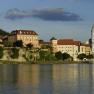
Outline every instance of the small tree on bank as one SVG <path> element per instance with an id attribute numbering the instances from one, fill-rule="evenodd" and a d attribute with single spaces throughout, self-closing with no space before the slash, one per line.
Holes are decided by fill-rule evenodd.
<path id="1" fill-rule="evenodd" d="M 0 47 L 0 60 L 3 56 L 3 49 L 4 48 Z"/>
<path id="2" fill-rule="evenodd" d="M 84 60 L 82 59 L 87 58 L 86 54 L 82 53 L 83 54 L 79 54 L 77 58 L 81 60 Z"/>
<path id="3" fill-rule="evenodd" d="M 27 49 L 30 49 L 34 46 L 30 43 L 26 45 Z"/>
<path id="4" fill-rule="evenodd" d="M 15 48 L 12 48 L 11 51 L 11 56 L 10 54 L 11 58 L 16 59 L 19 57 L 19 49 Z"/>
<path id="5" fill-rule="evenodd" d="M 87 55 L 87 59 L 92 59 L 93 57 L 93 55 L 91 54 L 89 55 Z"/>
<path id="6" fill-rule="evenodd" d="M 4 41 L 3 44 L 5 47 L 13 47 L 13 42 L 11 41 Z"/>
<path id="7" fill-rule="evenodd" d="M 55 53 L 55 57 L 59 60 L 66 60 L 72 57 L 67 53 L 61 53 L 60 51 Z"/>
<path id="8" fill-rule="evenodd" d="M 63 53 L 62 55 L 62 59 L 65 60 L 70 58 L 70 55 L 67 53 Z"/>
<path id="9" fill-rule="evenodd" d="M 22 40 L 18 40 L 12 44 L 14 45 L 12 46 L 17 47 L 23 47 L 23 43 Z"/>
<path id="10" fill-rule="evenodd" d="M 62 60 L 62 53 L 60 51 L 55 53 L 55 57 L 59 60 Z"/>

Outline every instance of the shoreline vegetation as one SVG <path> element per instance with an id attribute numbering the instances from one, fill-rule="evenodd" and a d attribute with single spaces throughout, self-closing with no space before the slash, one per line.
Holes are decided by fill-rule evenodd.
<path id="1" fill-rule="evenodd" d="M 22 61 L 24 62 L 18 61 L 12 61 L 4 60 L 0 60 L 0 64 L 94 64 L 94 62 L 92 61 L 35 61 L 37 62 L 29 61 Z"/>
<path id="2" fill-rule="evenodd" d="M 0 47 L 0 64 L 74 64 L 89 63 L 87 64 L 93 63 L 92 55 L 88 55 L 88 56 L 84 54 L 77 55 L 79 56 L 79 57 L 77 61 L 75 61 L 74 62 L 73 57 L 72 58 L 69 54 L 65 53 L 62 54 L 61 52 L 58 52 L 54 54 L 50 51 L 52 50 L 48 50 L 46 51 L 43 49 L 28 48 L 12 47 L 13 48 L 9 47 L 8 48 L 4 47 L 5 48 Z"/>

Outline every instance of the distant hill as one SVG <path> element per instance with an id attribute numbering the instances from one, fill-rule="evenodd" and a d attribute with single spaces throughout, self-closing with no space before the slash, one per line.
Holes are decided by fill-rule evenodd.
<path id="1" fill-rule="evenodd" d="M 1 29 L 0 30 L 0 36 L 8 35 L 9 33 Z"/>

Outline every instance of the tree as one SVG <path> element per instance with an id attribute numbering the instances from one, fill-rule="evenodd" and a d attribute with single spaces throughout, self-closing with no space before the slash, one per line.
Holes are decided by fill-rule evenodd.
<path id="1" fill-rule="evenodd" d="M 0 58 L 4 57 L 3 56 L 3 49 L 4 48 L 0 47 Z"/>
<path id="2" fill-rule="evenodd" d="M 5 47 L 12 47 L 13 46 L 13 42 L 11 41 L 4 41 L 3 44 Z"/>
<path id="3" fill-rule="evenodd" d="M 30 49 L 34 46 L 30 43 L 25 46 L 29 49 Z"/>
<path id="4" fill-rule="evenodd" d="M 60 51 L 55 53 L 55 57 L 59 60 L 62 60 L 62 53 Z"/>
<path id="5" fill-rule="evenodd" d="M 87 59 L 92 59 L 93 57 L 92 53 L 91 55 L 90 53 L 88 56 L 87 54 Z"/>
<path id="6" fill-rule="evenodd" d="M 81 60 L 84 60 L 82 59 L 87 58 L 86 54 L 82 53 L 83 54 L 79 54 L 77 58 Z"/>
<path id="7" fill-rule="evenodd" d="M 23 43 L 22 40 L 18 40 L 12 44 L 14 45 L 12 46 L 17 47 L 23 47 Z"/>
<path id="8" fill-rule="evenodd" d="M 71 57 L 70 56 L 68 53 L 63 53 L 62 55 L 62 59 L 65 60 Z"/>
<path id="9" fill-rule="evenodd" d="M 46 52 L 45 51 L 41 51 L 39 52 L 40 60 L 44 60 L 45 61 Z"/>
<path id="10" fill-rule="evenodd" d="M 15 48 L 12 48 L 11 51 L 11 56 L 10 54 L 11 58 L 15 59 L 19 57 L 19 49 Z"/>

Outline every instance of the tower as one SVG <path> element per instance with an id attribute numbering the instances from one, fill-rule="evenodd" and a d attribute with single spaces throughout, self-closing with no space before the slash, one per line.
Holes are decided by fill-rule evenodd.
<path id="1" fill-rule="evenodd" d="M 94 54 L 94 25 L 92 27 L 91 34 L 91 38 L 92 46 L 91 44 L 92 48 L 92 54 Z"/>

